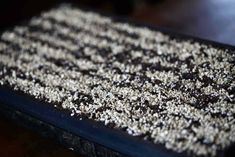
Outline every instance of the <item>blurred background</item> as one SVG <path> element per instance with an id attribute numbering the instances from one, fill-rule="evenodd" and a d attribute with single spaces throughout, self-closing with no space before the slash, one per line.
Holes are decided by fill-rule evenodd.
<path id="1" fill-rule="evenodd" d="M 60 2 L 71 2 L 79 6 L 87 7 L 93 9 L 110 14 L 127 17 L 141 22 L 158 26 L 172 29 L 175 31 L 187 34 L 232 45 L 235 45 L 235 0 L 66 0 L 16 0 L 0 0 L 0 24 L 1 28 L 4 28 L 14 24 L 24 19 L 35 15 L 41 11 L 51 7 Z"/>
<path id="2" fill-rule="evenodd" d="M 123 17 L 140 22 L 151 25 L 170 29 L 176 32 L 187 34 L 235 46 L 235 0 L 156 0 L 77 0 L 67 0 L 69 1 L 59 0 L 0 0 L 0 31 L 31 17 L 38 14 L 40 11 L 48 9 L 62 2 L 71 2 L 78 6 L 93 9 L 104 13 Z M 62 156 L 71 157 L 75 156 L 82 157 L 49 140 L 42 138 L 30 131 L 22 128 L 0 116 L 0 156 L 4 157 L 9 156 L 25 157 L 30 156 L 37 156 L 50 157 L 55 156 L 59 157 Z"/>

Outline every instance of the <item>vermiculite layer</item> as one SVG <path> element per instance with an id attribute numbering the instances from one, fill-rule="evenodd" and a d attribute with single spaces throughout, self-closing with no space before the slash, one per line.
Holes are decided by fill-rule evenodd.
<path id="1" fill-rule="evenodd" d="M 65 5 L 44 13 L 34 18 L 24 26 L 17 26 L 1 35 L 0 42 L 0 84 L 10 86 L 16 90 L 21 91 L 38 99 L 42 99 L 58 107 L 71 111 L 71 116 L 82 115 L 94 120 L 103 122 L 110 127 L 122 129 L 131 135 L 162 144 L 168 149 L 178 152 L 186 152 L 190 155 L 216 156 L 217 152 L 223 150 L 235 141 L 235 53 L 230 50 L 219 49 L 211 46 L 192 41 L 180 40 L 173 39 L 159 32 L 146 28 L 133 26 L 126 23 L 121 23 L 95 13 L 87 12 Z"/>

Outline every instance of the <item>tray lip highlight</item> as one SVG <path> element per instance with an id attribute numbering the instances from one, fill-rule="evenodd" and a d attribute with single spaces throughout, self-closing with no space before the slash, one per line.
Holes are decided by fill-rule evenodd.
<path id="1" fill-rule="evenodd" d="M 66 122 L 74 123 L 73 124 L 75 128 L 69 128 L 67 124 L 60 126 L 56 123 L 45 121 L 46 118 L 50 118 L 45 115 L 41 116 L 39 115 L 35 117 L 52 125 L 55 126 L 82 137 L 111 149 L 129 156 L 136 157 L 142 157 L 147 156 L 152 157 L 156 155 L 152 152 L 149 153 L 149 156 L 144 152 L 140 152 L 140 149 L 136 150 L 141 154 L 137 154 L 133 150 L 135 150 L 133 145 L 128 145 L 128 148 L 123 148 L 127 146 L 120 145 L 119 147 L 115 145 L 113 146 L 111 143 L 115 143 L 108 139 L 110 143 L 106 144 L 105 139 L 100 138 L 100 141 L 94 138 L 95 137 L 90 137 L 86 135 L 81 134 L 77 129 L 82 129 L 80 128 L 76 128 L 78 124 L 75 125 L 74 122 L 79 123 L 79 125 L 84 125 L 87 127 L 91 127 L 95 129 L 99 129 L 103 131 L 105 130 L 107 134 L 114 135 L 123 138 L 123 136 L 126 140 L 131 140 L 133 144 L 138 143 L 141 147 L 141 145 L 145 147 L 141 149 L 150 149 L 158 153 L 162 153 L 162 155 L 158 155 L 159 157 L 182 156 L 189 156 L 185 152 L 181 153 L 178 153 L 171 150 L 166 149 L 162 144 L 155 144 L 149 141 L 145 141 L 130 135 L 125 132 L 118 130 L 114 129 L 110 129 L 100 122 L 96 122 L 92 120 L 87 119 L 79 120 L 79 118 L 72 117 L 65 112 L 60 112 L 58 116 L 61 116 L 62 118 L 66 118 Z M 195 37 L 191 35 L 176 32 L 170 29 L 165 28 L 151 25 L 149 24 L 144 24 L 141 22 L 124 17 L 116 16 L 109 14 L 103 13 L 94 9 L 86 7 L 77 6 L 69 4 L 72 7 L 80 9 L 80 10 L 93 12 L 103 16 L 111 18 L 114 21 L 120 22 L 127 23 L 133 26 L 142 27 L 148 28 L 152 30 L 157 31 L 169 36 L 174 39 L 187 40 L 213 46 L 214 47 L 224 49 L 230 49 L 234 54 L 235 50 L 235 46 L 222 43 L 198 37 Z M 7 94 L 7 90 L 11 90 L 4 87 L 0 86 L 0 102 L 8 102 L 7 104 L 15 109 L 25 113 L 33 117 L 36 116 L 32 114 L 36 112 L 32 106 L 38 103 L 44 106 L 42 109 L 44 112 L 45 107 L 50 110 L 50 112 L 57 114 L 53 105 L 48 103 L 47 105 L 43 102 L 37 102 L 37 100 L 30 100 L 31 102 L 35 101 L 35 103 L 30 104 L 31 106 L 24 106 L 24 108 L 20 108 L 23 107 L 13 103 L 9 103 L 9 100 L 14 100 L 13 98 L 8 100 L 2 95 Z M 25 20 L 18 25 L 25 25 L 31 18 Z M 5 30 L 10 30 L 14 28 L 14 26 L 10 26 L 12 27 L 7 28 L 0 32 L 0 36 Z M 63 4 L 63 3 L 51 8 L 52 9 L 57 8 Z M 37 17 L 42 13 L 51 9 L 47 9 L 35 16 Z M 16 94 L 16 91 L 10 91 Z M 219 151 L 218 156 L 221 155 Z M 132 147 L 132 151 L 130 151 Z"/>

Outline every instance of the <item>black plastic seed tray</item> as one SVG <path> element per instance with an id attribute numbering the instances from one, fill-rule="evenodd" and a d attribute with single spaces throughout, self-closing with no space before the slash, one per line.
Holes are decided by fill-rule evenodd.
<path id="1" fill-rule="evenodd" d="M 82 154 L 94 157 L 105 157 L 103 156 L 112 157 L 119 157 L 129 156 L 133 157 L 154 156 L 164 157 L 177 156 L 177 154 L 165 151 L 162 147 L 151 144 L 147 142 L 142 141 L 115 130 L 108 129 L 100 124 L 94 122 L 86 119 L 80 120 L 77 118 L 72 117 L 68 114 L 64 112 L 58 110 L 43 102 L 36 101 L 29 97 L 21 93 L 18 93 L 8 88 L 1 87 L 0 91 L 1 99 L 0 101 L 1 105 L 1 113 L 11 119 L 15 120 L 16 122 L 37 132 L 43 136 L 55 139 L 67 147 Z"/>
<path id="2" fill-rule="evenodd" d="M 168 150 L 162 145 L 152 143 L 137 137 L 131 136 L 126 133 L 116 129 L 112 129 L 106 126 L 102 123 L 100 123 L 81 117 L 72 117 L 69 112 L 67 112 L 58 108 L 54 108 L 53 105 L 47 103 L 42 100 L 37 100 L 23 93 L 15 91 L 7 86 L 0 86 L 0 110 L 1 114 L 15 121 L 19 124 L 31 129 L 43 136 L 57 141 L 66 147 L 71 149 L 79 153 L 84 154 L 90 157 L 168 157 L 187 156 L 187 153 L 175 153 L 174 151 Z M 218 48 L 235 50 L 234 46 L 227 45 L 205 40 L 199 39 L 191 36 L 181 35 L 162 28 L 157 28 L 153 26 L 148 26 L 130 21 L 128 22 L 138 26 L 144 26 L 167 34 L 176 39 L 188 39 L 202 43 L 212 45 Z M 234 150 L 234 146 L 231 146 L 230 148 L 217 154 L 219 156 L 231 156 Z M 126 19 L 115 17 L 111 17 L 118 21 L 127 21 Z"/>

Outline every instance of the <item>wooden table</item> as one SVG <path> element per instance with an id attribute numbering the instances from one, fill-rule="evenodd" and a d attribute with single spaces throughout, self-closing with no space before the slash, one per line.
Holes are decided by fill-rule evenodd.
<path id="1" fill-rule="evenodd" d="M 30 130 L 21 127 L 3 117 L 0 116 L 0 156 L 3 157 L 64 157 L 62 156 L 71 157 L 82 157 L 69 150 L 65 149 L 63 146 L 59 145 L 56 143 L 47 139 L 41 137 Z"/>

